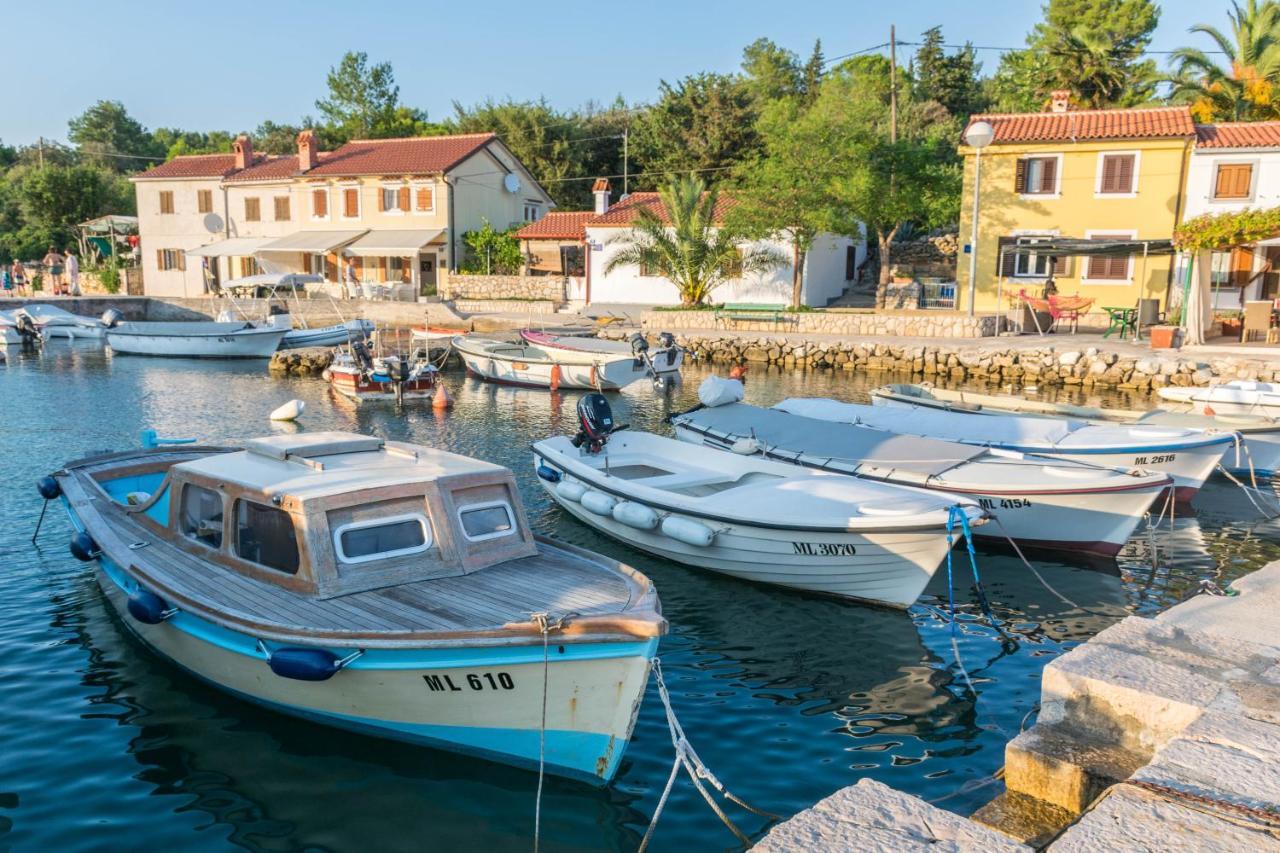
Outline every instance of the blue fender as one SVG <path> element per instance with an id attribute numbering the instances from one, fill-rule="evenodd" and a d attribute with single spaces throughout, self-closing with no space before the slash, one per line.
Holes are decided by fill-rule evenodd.
<path id="1" fill-rule="evenodd" d="M 268 659 L 268 665 L 277 676 L 298 680 L 315 682 L 328 680 L 342 668 L 341 660 L 333 653 L 324 649 L 287 647 L 272 650 Z"/>
<path id="2" fill-rule="evenodd" d="M 146 589 L 139 588 L 129 596 L 127 604 L 128 611 L 136 620 L 145 624 L 154 625 L 162 623 L 176 613 L 161 597 Z"/>
<path id="3" fill-rule="evenodd" d="M 553 484 L 559 482 L 562 478 L 561 472 L 545 464 L 538 464 L 536 471 L 537 475 L 542 479 Z"/>
<path id="4" fill-rule="evenodd" d="M 70 553 L 79 560 L 83 562 L 90 562 L 98 556 L 100 550 L 95 540 L 87 532 L 78 532 L 71 537 L 69 544 Z"/>
<path id="5" fill-rule="evenodd" d="M 56 479 L 52 475 L 48 475 L 39 479 L 36 484 L 37 490 L 41 497 L 46 500 L 52 500 L 58 498 L 62 493 L 60 485 Z"/>

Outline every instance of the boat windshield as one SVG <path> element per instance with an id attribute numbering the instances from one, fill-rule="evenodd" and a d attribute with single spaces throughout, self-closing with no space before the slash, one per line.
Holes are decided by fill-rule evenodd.
<path id="1" fill-rule="evenodd" d="M 299 553 L 292 517 L 279 508 L 239 499 L 236 503 L 236 529 L 235 548 L 237 556 L 261 566 L 289 574 L 297 574 L 299 567 Z"/>
<path id="2" fill-rule="evenodd" d="M 347 563 L 358 563 L 423 552 L 431 546 L 432 539 L 430 525 L 426 518 L 418 513 L 344 525 L 335 530 L 334 538 L 339 559 Z"/>
<path id="3" fill-rule="evenodd" d="M 183 534 L 210 547 L 217 549 L 221 547 L 223 536 L 223 507 L 221 494 L 213 490 L 189 484 L 183 488 L 181 507 L 181 522 Z"/>
<path id="4" fill-rule="evenodd" d="M 462 525 L 464 534 L 468 540 L 475 542 L 511 535 L 515 529 L 515 519 L 510 505 L 503 500 L 465 506 L 459 510 L 459 518 Z"/>

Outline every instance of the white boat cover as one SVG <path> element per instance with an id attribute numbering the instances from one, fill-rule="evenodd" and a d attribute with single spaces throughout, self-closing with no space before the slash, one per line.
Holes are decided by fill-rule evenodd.
<path id="1" fill-rule="evenodd" d="M 99 328 L 103 325 L 96 319 L 73 314 L 59 307 L 46 304 L 37 303 L 27 305 L 18 310 L 27 314 L 39 323 L 55 325 L 74 325 Z"/>
<path id="2" fill-rule="evenodd" d="M 185 252 L 186 256 L 207 257 L 233 257 L 240 256 L 247 257 L 252 256 L 265 244 L 270 242 L 270 238 L 257 238 L 237 237 L 214 242 Z"/>
<path id="3" fill-rule="evenodd" d="M 985 448 L 928 438 L 923 438 L 841 423 L 834 423 L 740 403 L 705 408 L 672 419 L 676 425 L 685 424 L 700 431 L 712 430 L 713 436 L 731 443 L 742 438 L 754 438 L 766 446 L 771 455 L 778 456 L 780 452 L 806 456 L 807 460 L 824 459 L 850 467 L 865 463 L 881 468 L 906 471 L 926 476 L 936 476 L 987 453 Z"/>
<path id="4" fill-rule="evenodd" d="M 1053 446 L 1086 424 L 1077 421 L 1013 415 L 976 419 L 970 414 L 953 412 L 925 407 L 883 406 L 870 406 L 819 398 L 788 398 L 773 408 L 793 414 L 825 421 L 860 424 L 880 429 L 934 437 L 996 445 L 1026 446 L 1031 445 Z"/>
<path id="5" fill-rule="evenodd" d="M 734 379 L 727 379 L 712 375 L 706 378 L 700 385 L 698 391 L 699 399 L 704 406 L 711 407 L 716 407 L 743 401 L 745 394 L 745 390 L 741 381 Z"/>
<path id="6" fill-rule="evenodd" d="M 406 229 L 404 230 L 381 230 L 368 232 L 344 249 L 344 254 L 355 256 L 414 256 L 424 247 L 438 240 L 444 233 L 444 229 Z"/>
<path id="7" fill-rule="evenodd" d="M 263 252 L 297 252 L 307 254 L 323 254 L 352 242 L 368 232 L 366 228 L 356 230 L 327 230 L 301 231 L 265 242 L 257 251 Z"/>

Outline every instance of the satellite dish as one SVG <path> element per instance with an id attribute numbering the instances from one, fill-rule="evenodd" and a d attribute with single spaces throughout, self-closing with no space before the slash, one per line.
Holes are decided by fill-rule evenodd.
<path id="1" fill-rule="evenodd" d="M 208 233 L 220 233 L 223 229 L 223 220 L 217 213 L 208 213 L 203 219 L 203 225 Z"/>
<path id="2" fill-rule="evenodd" d="M 513 194 L 518 192 L 520 189 L 520 181 L 517 175 L 513 173 L 509 173 L 503 177 L 503 184 L 506 191 Z"/>

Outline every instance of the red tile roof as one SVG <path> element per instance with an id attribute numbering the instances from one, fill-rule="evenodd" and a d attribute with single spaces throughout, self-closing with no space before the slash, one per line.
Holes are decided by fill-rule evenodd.
<path id="1" fill-rule="evenodd" d="M 296 174 L 298 166 L 298 158 L 296 154 L 287 155 L 268 155 L 255 157 L 255 164 L 245 169 L 231 174 L 225 179 L 229 182 L 243 182 L 285 180 Z"/>
<path id="2" fill-rule="evenodd" d="M 1197 137 L 1196 148 L 1204 149 L 1280 148 L 1280 121 L 1247 122 L 1198 125 L 1196 129 Z"/>
<path id="3" fill-rule="evenodd" d="M 655 213 L 663 222 L 668 221 L 667 213 L 657 192 L 637 192 L 619 200 L 606 213 L 593 217 L 586 223 L 590 227 L 620 227 L 629 225 L 636 217 L 641 209 L 648 209 Z M 716 223 L 723 222 L 725 215 L 736 203 L 734 199 L 724 194 L 720 194 L 717 199 L 713 215 Z"/>
<path id="4" fill-rule="evenodd" d="M 307 176 L 342 176 L 400 174 L 432 174 L 445 172 L 483 147 L 497 137 L 491 133 L 376 140 L 355 140 L 344 145 L 324 158 L 316 167 L 308 172 Z"/>
<path id="5" fill-rule="evenodd" d="M 1120 139 L 1193 137 L 1197 131 L 1188 106 L 1174 107 L 1094 110 L 1072 110 L 1061 113 L 1046 112 L 1036 113 L 975 115 L 969 122 L 988 121 L 995 129 L 995 144 L 1068 141 L 1072 142 Z"/>
<path id="6" fill-rule="evenodd" d="M 187 155 L 176 157 L 135 176 L 140 179 L 174 179 L 223 178 L 235 172 L 235 154 L 211 154 L 209 155 Z"/>
<path id="7" fill-rule="evenodd" d="M 580 240 L 585 238 L 585 224 L 596 215 L 593 211 L 567 211 L 563 212 L 549 212 L 541 219 L 523 227 L 514 235 L 519 239 L 547 239 L 566 240 L 573 239 Z"/>

